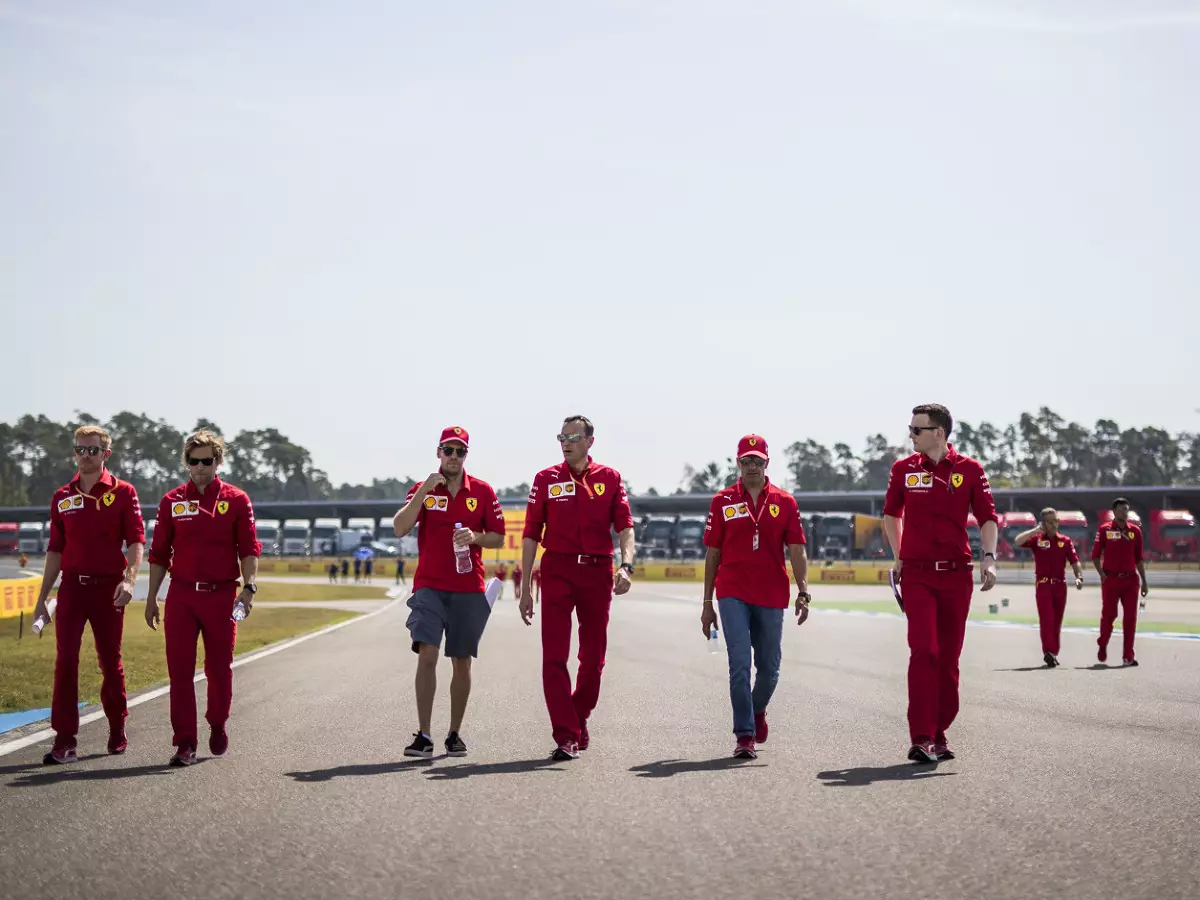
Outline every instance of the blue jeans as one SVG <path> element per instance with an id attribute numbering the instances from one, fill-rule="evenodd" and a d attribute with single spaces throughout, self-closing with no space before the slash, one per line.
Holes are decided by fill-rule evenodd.
<path id="1" fill-rule="evenodd" d="M 733 709 L 734 733 L 739 736 L 755 736 L 755 713 L 765 711 L 778 682 L 782 653 L 782 633 L 785 610 L 754 605 L 732 597 L 718 598 L 720 622 L 727 648 L 729 665 L 730 695 Z M 756 674 L 752 689 L 750 676 L 752 652 Z"/>

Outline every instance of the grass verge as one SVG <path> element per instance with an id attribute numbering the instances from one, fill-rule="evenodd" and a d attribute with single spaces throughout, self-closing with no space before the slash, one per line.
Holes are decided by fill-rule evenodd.
<path id="1" fill-rule="evenodd" d="M 900 609 L 894 601 L 829 602 L 825 601 L 814 605 L 814 609 L 848 610 L 868 612 L 900 614 Z M 1146 620 L 1138 623 L 1138 630 L 1171 632 L 1191 634 L 1200 634 L 1200 623 L 1187 623 Z M 1038 620 L 1036 616 L 1020 615 L 992 615 L 986 612 L 986 605 L 978 611 L 973 603 L 970 619 L 1021 624 L 1037 624 Z M 1080 617 L 1067 617 L 1063 624 L 1068 627 L 1098 627 L 1099 623 L 1098 618 Z M 1119 616 L 1115 626 L 1116 633 L 1121 631 L 1121 621 Z"/>
<path id="2" fill-rule="evenodd" d="M 300 584 L 288 582 L 275 582 L 263 581 L 260 585 L 256 600 L 275 602 L 314 602 L 345 600 L 386 599 L 386 593 L 391 585 L 368 585 Z"/>
<path id="3" fill-rule="evenodd" d="M 32 635 L 26 616 L 24 639 L 18 640 L 18 619 L 0 619 L 0 713 L 47 707 L 51 704 L 55 653 L 54 626 L 48 627 L 40 639 Z M 268 645 L 355 617 L 355 612 L 300 607 L 296 608 L 258 608 L 239 625 L 236 654 L 240 656 Z M 133 604 L 126 616 L 122 652 L 128 693 L 168 681 L 163 630 L 153 631 L 145 626 L 141 604 Z M 90 627 L 85 628 L 80 656 L 80 701 L 98 703 L 101 680 Z M 203 640 L 198 643 L 198 670 L 203 668 Z"/>

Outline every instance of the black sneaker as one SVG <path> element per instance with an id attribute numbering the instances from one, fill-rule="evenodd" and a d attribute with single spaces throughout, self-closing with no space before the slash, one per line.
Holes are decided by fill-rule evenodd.
<path id="1" fill-rule="evenodd" d="M 418 732 L 414 734 L 414 741 L 404 749 L 403 755 L 408 757 L 431 758 L 433 753 L 434 745 L 430 738 Z"/>
<path id="2" fill-rule="evenodd" d="M 458 733 L 456 731 L 448 733 L 444 743 L 447 755 L 453 757 L 465 757 L 467 754 L 467 748 Z"/>
<path id="3" fill-rule="evenodd" d="M 1122 666 L 1125 667 L 1138 666 L 1139 664 L 1136 659 L 1124 659 L 1122 662 Z"/>
<path id="4" fill-rule="evenodd" d="M 580 754 L 577 743 L 573 741 L 565 741 L 557 746 L 551 755 L 551 759 L 557 761 L 565 761 L 578 759 Z"/>
<path id="5" fill-rule="evenodd" d="M 1059 665 L 1057 658 L 1053 653 L 1047 651 L 1044 655 L 1044 662 L 1048 668 L 1053 668 Z"/>

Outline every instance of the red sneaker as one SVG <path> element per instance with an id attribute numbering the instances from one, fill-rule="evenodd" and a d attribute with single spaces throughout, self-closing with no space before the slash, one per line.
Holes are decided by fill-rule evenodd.
<path id="1" fill-rule="evenodd" d="M 932 750 L 937 760 L 940 761 L 952 760 L 956 758 L 954 753 L 949 746 L 947 741 L 943 738 L 934 742 L 932 746 Z"/>
<path id="2" fill-rule="evenodd" d="M 107 747 L 108 753 L 114 755 L 118 755 L 122 754 L 127 750 L 128 744 L 123 724 L 115 726 L 110 726 L 110 733 L 108 738 Z"/>
<path id="3" fill-rule="evenodd" d="M 188 746 L 180 746 L 169 761 L 169 765 L 173 767 L 185 767 L 194 764 L 197 760 L 197 754 L 195 748 Z"/>
<path id="4" fill-rule="evenodd" d="M 1106 646 L 1101 645 L 1099 648 L 1097 657 L 1099 662 L 1103 663 L 1107 661 L 1107 650 Z"/>
<path id="5" fill-rule="evenodd" d="M 577 745 L 579 751 L 584 751 L 588 749 L 590 742 L 590 738 L 586 722 L 581 725 L 581 730 L 579 740 Z"/>
<path id="6" fill-rule="evenodd" d="M 209 744 L 210 752 L 215 756 L 222 756 L 227 750 L 229 745 L 229 741 L 227 733 L 224 727 L 213 728 L 210 733 Z"/>
<path id="7" fill-rule="evenodd" d="M 756 759 L 757 755 L 754 736 L 739 736 L 735 748 L 733 755 L 735 758 L 746 759 Z"/>
<path id="8" fill-rule="evenodd" d="M 551 755 L 551 759 L 558 761 L 574 760 L 579 758 L 579 747 L 576 742 L 567 740 L 558 745 Z"/>
<path id="9" fill-rule="evenodd" d="M 908 753 L 907 758 L 913 762 L 922 763 L 935 763 L 937 759 L 934 742 L 922 740 L 913 744 Z"/>
<path id="10" fill-rule="evenodd" d="M 77 752 L 75 747 L 53 747 L 51 752 L 46 754 L 43 759 L 43 765 L 60 765 L 73 763 L 77 762 Z"/>
<path id="11" fill-rule="evenodd" d="M 766 710 L 755 713 L 755 726 L 756 730 L 755 739 L 756 743 L 761 744 L 767 741 L 769 730 L 766 718 Z"/>

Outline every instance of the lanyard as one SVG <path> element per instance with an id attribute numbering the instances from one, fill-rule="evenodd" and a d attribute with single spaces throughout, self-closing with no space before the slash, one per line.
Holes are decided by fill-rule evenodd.
<path id="1" fill-rule="evenodd" d="M 760 498 L 763 502 L 762 508 L 758 509 L 757 516 L 754 511 L 754 504 L 743 484 L 742 488 L 744 500 L 747 508 L 747 514 L 753 523 L 755 528 L 753 536 L 752 550 L 757 551 L 759 547 L 759 528 L 758 524 L 763 511 L 767 506 L 765 492 L 766 494 L 766 485 L 764 485 L 763 494 Z"/>
<path id="2" fill-rule="evenodd" d="M 581 485 L 587 493 L 590 499 L 594 499 L 594 495 L 592 490 L 587 483 L 587 474 L 590 469 L 590 464 L 581 475 L 582 480 L 578 480 L 568 465 L 568 472 L 573 482 L 578 485 Z"/>

